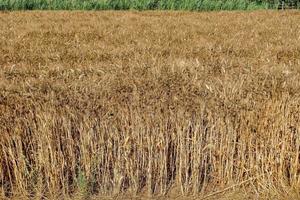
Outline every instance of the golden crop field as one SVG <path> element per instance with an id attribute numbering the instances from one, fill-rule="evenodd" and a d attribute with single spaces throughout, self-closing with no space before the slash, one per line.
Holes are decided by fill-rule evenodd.
<path id="1" fill-rule="evenodd" d="M 118 198 L 147 197 L 209 198 L 214 199 L 224 197 L 229 193 L 240 199 L 275 199 L 300 199 L 300 11 L 209 12 L 159 12 L 111 11 L 99 12 L 34 11 L 28 12 L 0 12 L 0 198 L 17 198 L 53 199 L 76 198 L 83 199 L 109 197 Z"/>

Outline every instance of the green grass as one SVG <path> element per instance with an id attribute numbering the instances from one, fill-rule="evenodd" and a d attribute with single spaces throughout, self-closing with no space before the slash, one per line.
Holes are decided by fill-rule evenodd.
<path id="1" fill-rule="evenodd" d="M 259 9 L 274 8 L 275 4 L 269 1 L 249 0 L 0 0 L 0 10 L 126 10 L 130 9 L 141 10 L 152 10 L 156 9 L 161 10 L 195 10 L 199 11 L 222 10 L 252 10 Z"/>

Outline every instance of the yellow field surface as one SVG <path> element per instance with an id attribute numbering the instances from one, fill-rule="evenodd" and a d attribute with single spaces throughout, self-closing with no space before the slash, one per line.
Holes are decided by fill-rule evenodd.
<path id="1" fill-rule="evenodd" d="M 214 12 L 205 13 L 189 12 L 154 12 L 116 11 L 94 12 L 61 11 L 45 12 L 0 12 L 0 198 L 18 198 L 32 197 L 53 199 L 74 198 L 95 198 L 124 196 L 120 199 L 142 196 L 147 197 L 194 198 L 226 198 L 225 193 L 234 194 L 228 198 L 253 199 L 267 198 L 274 199 L 284 198 L 299 199 L 300 166 L 300 11 Z"/>

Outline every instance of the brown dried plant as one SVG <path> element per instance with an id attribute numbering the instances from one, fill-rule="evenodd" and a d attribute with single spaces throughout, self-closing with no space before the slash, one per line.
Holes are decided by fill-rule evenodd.
<path id="1" fill-rule="evenodd" d="M 168 195 L 174 192 L 184 196 L 208 197 L 229 190 L 242 190 L 253 196 L 262 197 L 266 194 L 273 194 L 277 199 L 291 192 L 298 195 L 300 166 L 299 156 L 300 146 L 300 91 L 300 13 L 296 11 L 282 12 L 273 11 L 196 13 L 187 12 L 18 12 L 0 13 L 0 196 L 11 198 L 65 198 L 80 194 L 83 199 L 93 195 L 106 196 L 121 195 Z"/>

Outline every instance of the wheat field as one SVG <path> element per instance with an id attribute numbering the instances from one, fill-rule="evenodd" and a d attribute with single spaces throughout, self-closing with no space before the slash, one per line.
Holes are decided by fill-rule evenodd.
<path id="1" fill-rule="evenodd" d="M 29 12 L 0 12 L 0 198 L 61 199 L 75 198 L 86 199 L 145 197 L 150 198 L 188 198 L 208 198 L 225 197 L 225 193 L 239 192 L 237 198 L 260 199 L 300 199 L 300 165 L 300 11 L 206 12 L 161 12 L 157 11 L 137 12 L 133 11 L 75 12 L 60 11 L 50 12 L 33 11 Z"/>

